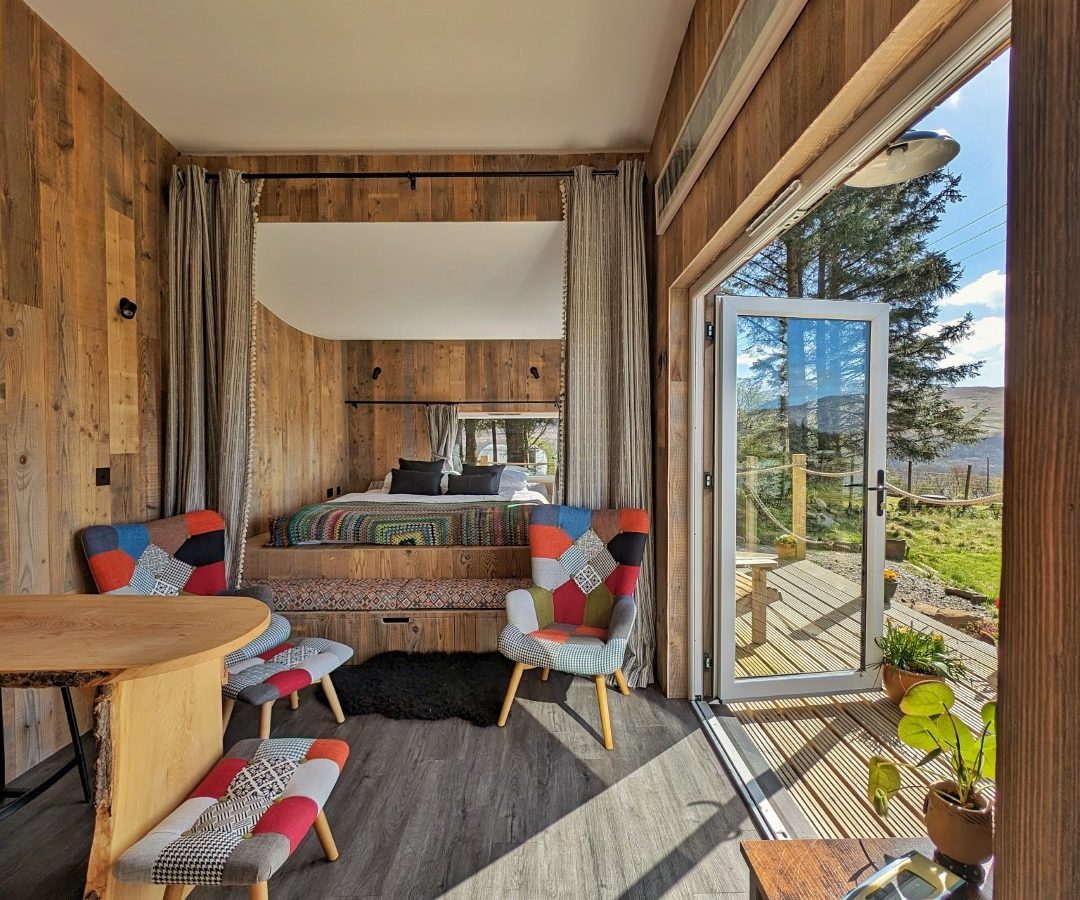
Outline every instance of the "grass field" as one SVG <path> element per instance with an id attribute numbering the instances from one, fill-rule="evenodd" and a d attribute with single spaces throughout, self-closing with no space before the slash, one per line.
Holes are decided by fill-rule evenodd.
<path id="1" fill-rule="evenodd" d="M 921 509 L 904 512 L 897 509 L 891 500 L 887 525 L 887 536 L 906 539 L 908 543 L 908 562 L 933 571 L 944 581 L 956 586 L 976 591 L 992 599 L 998 596 L 1000 588 L 1001 560 L 1001 518 L 986 507 L 973 507 L 965 509 Z"/>
<path id="2" fill-rule="evenodd" d="M 955 508 L 938 508 L 924 507 L 908 511 L 899 510 L 897 499 L 889 498 L 887 510 L 886 536 L 908 541 L 907 562 L 925 570 L 927 574 L 950 585 L 981 593 L 993 600 L 999 595 L 1001 563 L 1001 532 L 1000 507 L 996 513 L 987 507 Z M 861 509 L 846 510 L 848 494 L 837 485 L 812 481 L 808 486 L 808 532 L 810 537 L 821 540 L 856 542 L 861 541 Z M 762 544 L 767 545 L 783 532 L 771 523 L 762 520 L 759 528 Z M 790 497 L 769 504 L 779 519 L 790 522 Z M 815 510 L 827 515 L 829 524 L 825 526 L 814 523 Z"/>

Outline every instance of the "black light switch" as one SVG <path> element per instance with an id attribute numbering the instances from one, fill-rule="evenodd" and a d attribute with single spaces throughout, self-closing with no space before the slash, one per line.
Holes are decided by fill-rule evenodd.
<path id="1" fill-rule="evenodd" d="M 111 482 L 111 471 L 109 467 L 98 467 L 95 471 L 95 482 L 96 486 L 108 486 Z"/>

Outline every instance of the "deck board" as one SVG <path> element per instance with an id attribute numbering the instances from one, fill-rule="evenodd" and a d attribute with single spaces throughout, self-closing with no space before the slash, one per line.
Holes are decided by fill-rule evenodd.
<path id="1" fill-rule="evenodd" d="M 888 819 L 878 818 L 866 796 L 866 763 L 873 755 L 882 754 L 917 762 L 921 754 L 902 744 L 895 734 L 901 713 L 879 690 L 863 693 L 727 704 L 753 743 L 822 838 L 915 837 L 925 835 L 921 807 L 926 786 L 944 776 L 948 768 L 939 760 L 922 772 L 904 772 L 905 788 L 893 803 Z M 739 582 L 740 601 L 736 623 L 737 669 L 741 677 L 850 668 L 859 657 L 859 621 L 842 609 L 861 594 L 856 585 L 810 561 L 800 561 L 769 572 L 769 586 L 774 592 L 768 607 L 768 643 L 752 645 L 749 607 L 742 595 L 748 588 L 748 579 Z M 953 711 L 971 726 L 978 726 L 981 706 L 993 696 L 986 678 L 996 667 L 995 648 L 897 603 L 885 614 L 898 624 L 942 633 L 963 658 L 969 672 L 953 687 L 958 699 Z M 985 792 L 993 799 L 993 787 Z"/>

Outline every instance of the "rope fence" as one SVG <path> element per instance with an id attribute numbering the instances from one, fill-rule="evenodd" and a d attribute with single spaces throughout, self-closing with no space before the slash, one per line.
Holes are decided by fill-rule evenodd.
<path id="1" fill-rule="evenodd" d="M 826 547 L 833 546 L 834 542 L 814 539 L 796 532 L 795 522 L 799 521 L 805 530 L 806 520 L 806 503 L 805 476 L 811 476 L 835 479 L 850 479 L 864 474 L 862 470 L 835 472 L 812 469 L 801 463 L 793 462 L 737 470 L 737 477 L 744 479 L 743 489 L 756 507 L 773 525 L 784 533 L 792 535 L 802 546 L 813 546 Z M 786 524 L 776 517 L 769 505 L 750 482 L 750 477 L 788 471 L 802 473 L 801 491 L 792 490 L 792 525 Z M 998 503 L 1003 500 L 1003 492 L 967 499 L 953 499 L 915 494 L 886 480 L 884 486 L 888 494 L 929 506 L 944 508 L 961 508 Z M 796 459 L 805 459 L 804 454 L 795 454 Z"/>

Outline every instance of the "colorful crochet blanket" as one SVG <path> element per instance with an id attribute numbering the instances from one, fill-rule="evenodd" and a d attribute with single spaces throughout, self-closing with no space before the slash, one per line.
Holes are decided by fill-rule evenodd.
<path id="1" fill-rule="evenodd" d="M 272 519 L 270 525 L 270 547 L 285 547 L 311 542 L 399 546 L 522 546 L 528 544 L 528 521 L 530 512 L 535 503 L 510 501 L 435 504 L 356 502 L 321 503 L 305 507 L 296 512 Z"/>

